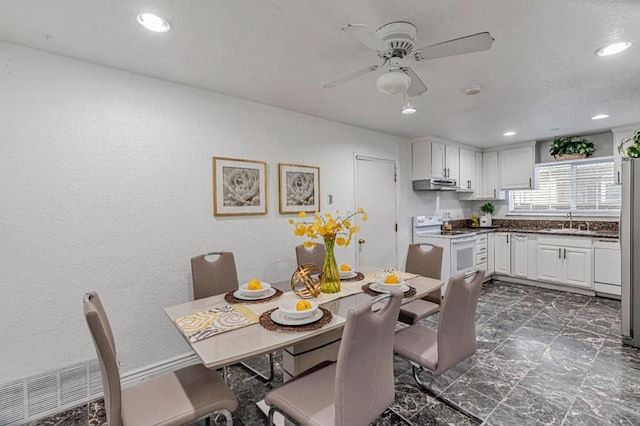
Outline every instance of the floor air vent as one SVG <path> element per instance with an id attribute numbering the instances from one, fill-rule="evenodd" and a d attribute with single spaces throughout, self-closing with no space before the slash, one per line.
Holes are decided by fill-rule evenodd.
<path id="1" fill-rule="evenodd" d="M 102 392 L 102 385 L 99 365 L 97 360 L 92 360 L 11 383 L 0 386 L 0 426 L 10 426 L 22 424 L 63 410 L 83 403 L 101 396 Z"/>

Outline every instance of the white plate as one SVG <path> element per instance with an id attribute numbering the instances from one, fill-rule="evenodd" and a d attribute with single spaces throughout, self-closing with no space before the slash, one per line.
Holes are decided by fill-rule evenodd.
<path id="1" fill-rule="evenodd" d="M 353 271 L 342 272 L 341 270 L 340 275 L 340 279 L 349 279 L 354 278 L 357 276 L 357 272 Z"/>
<path id="2" fill-rule="evenodd" d="M 263 299 L 268 298 L 276 294 L 276 290 L 274 288 L 270 288 L 265 294 L 257 297 L 252 296 L 242 292 L 241 290 L 236 290 L 233 294 L 233 295 L 236 299 L 245 300 L 259 300 Z"/>
<path id="3" fill-rule="evenodd" d="M 369 288 L 374 291 L 380 293 L 388 293 L 389 291 L 380 288 L 376 282 L 370 284 Z M 400 287 L 404 293 L 410 290 L 409 286 L 405 284 L 403 284 Z"/>
<path id="4" fill-rule="evenodd" d="M 312 323 L 317 321 L 321 319 L 324 315 L 323 310 L 319 309 L 311 316 L 306 318 L 300 319 L 292 319 L 283 314 L 279 309 L 277 309 L 271 313 L 271 318 L 275 323 L 283 325 L 304 325 Z"/>

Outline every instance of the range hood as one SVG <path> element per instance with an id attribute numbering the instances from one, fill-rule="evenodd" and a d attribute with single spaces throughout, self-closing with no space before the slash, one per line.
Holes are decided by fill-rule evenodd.
<path id="1" fill-rule="evenodd" d="M 456 181 L 452 179 L 425 179 L 421 180 L 413 180 L 413 191 L 457 191 L 461 189 L 456 185 Z"/>

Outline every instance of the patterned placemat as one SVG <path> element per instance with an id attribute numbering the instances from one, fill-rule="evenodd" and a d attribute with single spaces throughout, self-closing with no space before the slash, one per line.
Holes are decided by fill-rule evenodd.
<path id="1" fill-rule="evenodd" d="M 178 318 L 174 321 L 178 327 L 188 340 L 193 343 L 221 333 L 250 325 L 258 322 L 257 315 L 251 311 L 246 307 L 238 305 L 236 306 L 226 305 L 195 313 Z"/>
<path id="2" fill-rule="evenodd" d="M 347 279 L 341 279 L 341 281 L 346 282 L 350 282 L 363 280 L 364 278 L 364 274 L 360 272 L 356 272 L 357 275 L 355 277 Z"/>
<path id="3" fill-rule="evenodd" d="M 288 326 L 275 323 L 271 318 L 271 313 L 277 309 L 277 308 L 269 310 L 260 315 L 259 320 L 260 325 L 261 325 L 268 330 L 275 331 L 311 331 L 319 329 L 330 322 L 331 322 L 332 318 L 331 312 L 324 308 L 320 307 L 319 308 L 323 313 L 322 318 L 314 323 L 295 326 Z"/>
<path id="4" fill-rule="evenodd" d="M 280 290 L 275 288 L 275 294 L 269 297 L 263 299 L 251 300 L 239 299 L 233 296 L 234 291 L 229 292 L 225 294 L 224 298 L 226 302 L 233 304 L 240 304 L 238 303 L 247 304 L 255 304 L 267 302 L 275 299 L 281 296 L 284 293 Z"/>
<path id="5" fill-rule="evenodd" d="M 365 293 L 372 296 L 378 296 L 382 294 L 384 294 L 370 289 L 370 284 L 366 284 L 361 287 L 364 293 Z M 408 286 L 409 290 L 405 292 L 403 298 L 411 297 L 416 295 L 416 290 L 413 286 Z"/>

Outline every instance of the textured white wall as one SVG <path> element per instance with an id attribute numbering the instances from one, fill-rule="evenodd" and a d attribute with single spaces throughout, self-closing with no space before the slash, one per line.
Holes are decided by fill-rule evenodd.
<path id="1" fill-rule="evenodd" d="M 163 307 L 189 300 L 191 290 L 189 257 L 211 250 L 234 251 L 241 281 L 256 277 L 274 281 L 288 278 L 295 267 L 294 246 L 299 243 L 285 217 L 278 214 L 277 162 L 320 165 L 323 200 L 326 193 L 334 195 L 334 205 L 325 210 L 354 210 L 354 152 L 399 160 L 399 182 L 410 182 L 409 142 L 395 137 L 74 60 L 0 42 L 0 276 L 0 384 L 96 356 L 81 312 L 81 299 L 86 290 L 97 290 L 103 299 L 114 327 L 123 373 L 188 351 L 188 347 L 163 313 Z M 211 159 L 213 155 L 260 160 L 268 162 L 269 210 L 268 216 L 217 218 L 212 215 Z M 403 260 L 412 210 L 399 207 L 399 260 Z M 419 203 L 408 188 L 401 190 L 398 205 Z M 339 255 L 353 261 L 355 247 Z"/>

